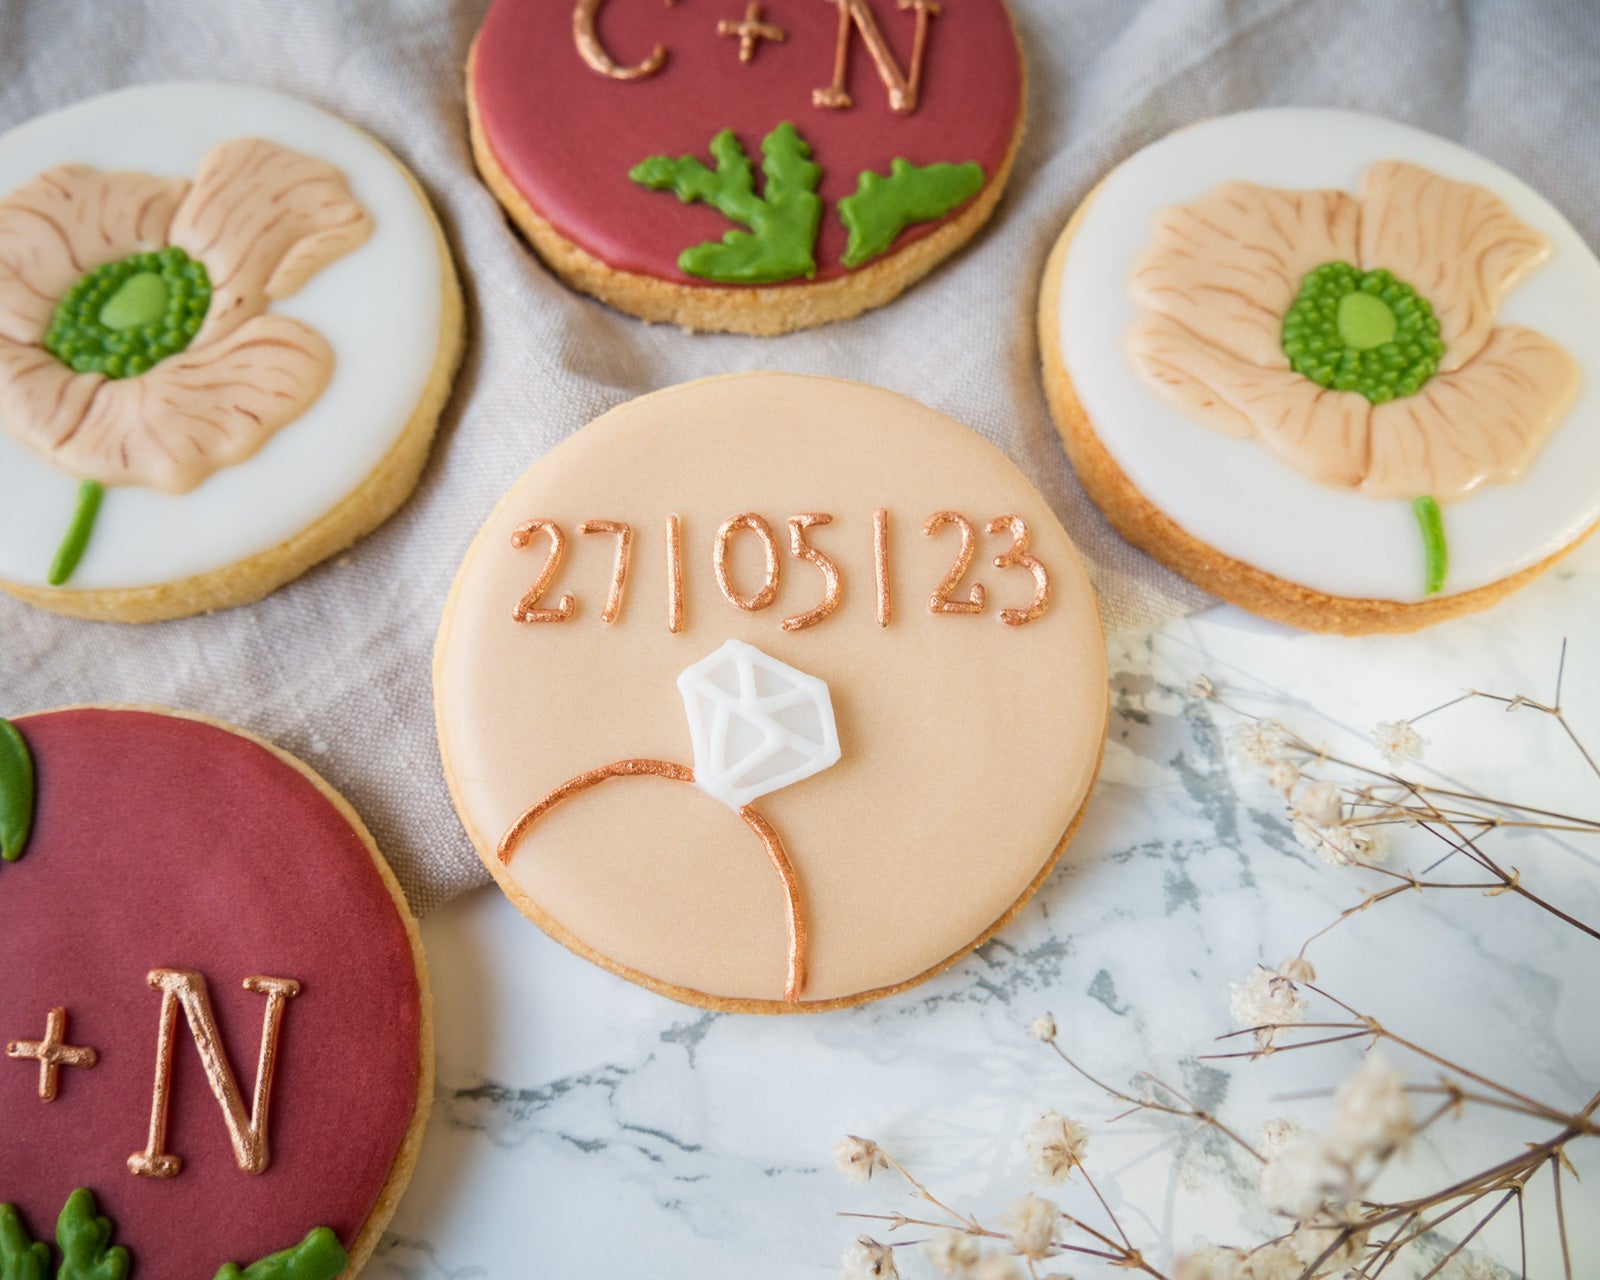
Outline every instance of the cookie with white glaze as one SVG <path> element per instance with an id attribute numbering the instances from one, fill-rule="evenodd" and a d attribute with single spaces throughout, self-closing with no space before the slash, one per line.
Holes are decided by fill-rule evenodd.
<path id="1" fill-rule="evenodd" d="M 1094 596 L 1075 548 L 1043 499 L 998 450 L 956 421 L 892 392 L 838 380 L 764 372 L 690 382 L 620 405 L 571 436 L 514 483 L 468 551 L 440 624 L 433 675 L 442 761 L 462 823 L 501 888 L 526 915 L 575 952 L 654 991 L 711 1008 L 772 1013 L 842 1007 L 889 994 L 932 976 L 1005 925 L 1046 878 L 1080 820 L 1098 769 L 1107 723 L 1106 655 Z"/>
<path id="2" fill-rule="evenodd" d="M 1008 179 L 1023 128 L 1025 76 L 1017 37 L 1005 0 L 832 0 L 722 0 L 711 8 L 633 0 L 494 0 L 473 45 L 466 80 L 473 149 L 484 180 L 541 257 L 567 283 L 633 315 L 701 330 L 775 334 L 842 319 L 890 301 L 967 242 L 990 216 Z"/>
<path id="3" fill-rule="evenodd" d="M 412 176 L 376 140 L 305 102 L 265 90 L 220 84 L 160 84 L 120 90 L 37 118 L 0 137 L 0 587 L 39 607 L 77 616 L 135 622 L 183 616 L 256 600 L 373 529 L 405 501 L 421 472 L 462 346 L 462 306 L 454 268 L 434 213 Z"/>
<path id="4" fill-rule="evenodd" d="M 431 1005 L 416 924 L 384 859 L 351 806 L 303 763 L 255 737 L 205 717 L 153 708 L 77 707 L 0 720 L 0 956 L 8 976 L 0 991 L 0 1253 L 8 1274 L 239 1280 L 241 1275 L 326 1280 L 359 1272 L 395 1208 L 416 1160 L 432 1094 Z"/>
<path id="5" fill-rule="evenodd" d="M 1458 145 L 1392 121 L 1330 110 L 1269 110 L 1222 117 L 1184 129 L 1134 155 L 1102 180 L 1067 225 L 1046 268 L 1038 318 L 1045 384 L 1058 426 L 1083 484 L 1126 538 L 1224 600 L 1307 629 L 1353 633 L 1407 630 L 1488 606 L 1544 570 L 1600 522 L 1600 437 L 1585 427 L 1600 414 L 1600 263 L 1560 212 L 1510 173 Z"/>

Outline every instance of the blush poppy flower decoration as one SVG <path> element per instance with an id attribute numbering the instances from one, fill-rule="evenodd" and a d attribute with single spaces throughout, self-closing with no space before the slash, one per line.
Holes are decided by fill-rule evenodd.
<path id="1" fill-rule="evenodd" d="M 367 240 L 373 224 L 336 167 L 262 139 L 236 139 L 216 146 L 203 158 L 193 181 L 69 164 L 49 169 L 0 200 L 0 418 L 14 438 L 81 482 L 78 508 L 49 572 L 51 585 L 67 583 L 85 550 L 106 486 L 141 485 L 175 494 L 189 492 L 220 468 L 244 462 L 316 400 L 333 374 L 334 354 L 326 339 L 309 325 L 268 311 L 272 302 L 295 292 L 323 267 Z"/>
<path id="2" fill-rule="evenodd" d="M 1517 219 L 1495 193 L 1406 162 L 1387 161 L 1366 170 L 1357 197 L 1340 190 L 1287 190 L 1237 182 L 1223 184 L 1195 202 L 1162 211 L 1151 243 L 1133 264 L 1129 288 L 1143 310 L 1126 335 L 1129 354 L 1147 385 L 1191 416 L 1224 434 L 1257 439 L 1290 466 L 1315 481 L 1414 504 L 1425 548 L 1425 594 L 1436 594 L 1444 585 L 1449 562 L 1440 507 L 1488 484 L 1519 479 L 1577 396 L 1579 371 L 1569 353 L 1535 329 L 1495 323 L 1501 301 L 1552 254 L 1549 239 Z"/>

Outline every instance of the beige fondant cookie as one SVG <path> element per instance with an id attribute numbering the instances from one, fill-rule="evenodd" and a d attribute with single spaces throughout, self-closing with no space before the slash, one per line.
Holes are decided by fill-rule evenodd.
<path id="1" fill-rule="evenodd" d="M 1047 265 L 1039 309 L 1045 389 L 1081 481 L 1125 537 L 1225 600 L 1308 629 L 1347 632 L 1405 631 L 1489 605 L 1543 571 L 1600 521 L 1600 435 L 1581 427 L 1600 414 L 1600 263 L 1555 208 L 1510 174 L 1455 144 L 1386 120 L 1329 110 L 1269 110 L 1224 117 L 1187 128 L 1140 152 L 1111 173 L 1074 215 Z"/>
<path id="2" fill-rule="evenodd" d="M 886 0 L 727 0 L 724 13 L 634 0 L 494 0 L 472 49 L 466 89 L 474 153 L 484 179 L 544 260 L 568 283 L 634 315 L 700 329 L 772 335 L 841 319 L 890 301 L 968 241 L 991 215 L 1009 176 L 1023 128 L 1024 74 L 1017 37 L 1005 0 L 964 0 L 958 5 Z"/>
<path id="3" fill-rule="evenodd" d="M 577 953 L 665 995 L 714 1008 L 775 1012 L 854 1005 L 933 975 L 1005 924 L 1043 881 L 1077 824 L 1098 768 L 1107 720 L 1106 660 L 1094 597 L 1075 549 L 1041 497 L 1001 452 L 958 423 L 904 397 L 855 383 L 783 374 L 748 374 L 685 384 L 622 405 L 580 430 L 516 481 L 468 551 L 441 624 L 435 659 L 436 710 L 446 775 L 466 830 L 501 887 L 528 916 Z"/>
<path id="4" fill-rule="evenodd" d="M 411 175 L 375 140 L 306 103 L 268 91 L 221 84 L 167 84 L 125 89 L 37 118 L 0 139 L 0 587 L 39 607 L 77 616 L 135 622 L 182 616 L 256 600 L 376 527 L 406 499 L 419 477 L 462 346 L 462 305 L 453 266 L 434 213 Z"/>
<path id="5" fill-rule="evenodd" d="M 325 1280 L 356 1274 L 370 1255 L 411 1174 L 432 1098 L 431 1004 L 417 927 L 388 866 L 353 809 L 306 765 L 251 735 L 201 716 L 146 707 L 78 707 L 0 720 L 0 954 L 8 976 L 0 991 L 0 1251 L 32 1275 L 238 1280 L 243 1273 Z"/>

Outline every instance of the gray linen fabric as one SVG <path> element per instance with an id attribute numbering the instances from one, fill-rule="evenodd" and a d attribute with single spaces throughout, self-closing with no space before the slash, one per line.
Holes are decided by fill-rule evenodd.
<path id="1" fill-rule="evenodd" d="M 1043 491 L 1087 557 L 1112 632 L 1201 607 L 1207 597 L 1119 541 L 1078 488 L 1048 417 L 1038 378 L 1033 319 L 1038 277 L 1053 239 L 1080 198 L 1117 161 L 1176 127 L 1209 115 L 1262 105 L 1332 105 L 1389 115 L 1472 145 L 1546 192 L 1592 243 L 1600 239 L 1600 5 L 1591 0 L 1393 3 L 1376 0 L 1013 0 L 1030 68 L 1028 132 L 1009 193 L 977 242 L 894 305 L 851 322 L 781 339 L 694 336 L 642 324 L 565 290 L 525 250 L 474 173 L 466 135 L 461 68 L 486 0 L 4 0 L 0 5 L 0 128 L 115 86 L 167 79 L 235 79 L 305 96 L 374 133 L 412 167 L 439 208 L 466 282 L 470 331 L 467 358 L 420 489 L 398 516 L 362 544 L 259 604 L 219 615 L 136 628 L 61 620 L 0 597 L 0 715 L 83 701 L 133 701 L 193 708 L 239 723 L 305 758 L 351 800 L 370 825 L 420 912 L 486 879 L 448 803 L 435 744 L 429 673 L 432 637 L 457 564 L 474 531 L 513 478 L 558 441 L 610 406 L 661 386 L 723 371 L 771 368 L 848 376 L 903 391 L 964 421 L 1005 450 Z"/>

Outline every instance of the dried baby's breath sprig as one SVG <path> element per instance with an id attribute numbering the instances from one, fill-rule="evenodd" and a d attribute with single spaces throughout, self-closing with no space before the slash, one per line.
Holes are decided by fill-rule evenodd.
<path id="1" fill-rule="evenodd" d="M 898 1280 L 898 1272 L 891 1247 L 882 1244 L 870 1237 L 862 1235 L 855 1240 L 844 1256 L 842 1273 L 844 1280 Z"/>
<path id="2" fill-rule="evenodd" d="M 1305 1021 L 1309 1007 L 1290 978 L 1258 964 L 1243 983 L 1230 983 L 1230 1011 L 1236 1022 L 1254 1031 L 1257 1045 L 1264 1049 L 1270 1049 L 1279 1030 Z"/>
<path id="3" fill-rule="evenodd" d="M 1055 1184 L 1067 1181 L 1073 1170 L 1081 1166 L 1089 1141 L 1088 1130 L 1071 1118 L 1052 1109 L 1044 1112 L 1024 1131 L 1023 1144 L 1035 1177 L 1043 1183 Z"/>
<path id="4" fill-rule="evenodd" d="M 1398 767 L 1408 760 L 1420 760 L 1429 744 L 1414 727 L 1410 720 L 1383 721 L 1375 726 L 1373 733 L 1374 744 L 1392 767 Z"/>
<path id="5" fill-rule="evenodd" d="M 1088 1170 L 1088 1128 L 1052 1110 L 1033 1123 L 1022 1140 L 1035 1175 L 1049 1183 L 1081 1174 L 1110 1226 L 1097 1228 L 1037 1195 L 1023 1196 L 994 1228 L 949 1207 L 876 1144 L 860 1139 L 840 1166 L 893 1169 L 944 1220 L 857 1214 L 889 1222 L 891 1233 L 913 1226 L 943 1230 L 929 1244 L 929 1259 L 942 1274 L 962 1280 L 1046 1280 L 1039 1266 L 1059 1257 L 1168 1280 L 1380 1280 L 1407 1249 L 1424 1242 L 1430 1252 L 1415 1280 L 1509 1280 L 1501 1267 L 1472 1250 L 1475 1238 L 1500 1215 L 1514 1209 L 1527 1273 L 1526 1198 L 1547 1171 L 1565 1280 L 1577 1280 L 1566 1227 L 1565 1186 L 1574 1173 L 1566 1148 L 1575 1141 L 1600 1136 L 1600 1088 L 1577 1112 L 1545 1102 L 1440 1055 L 1335 996 L 1322 985 L 1306 953 L 1347 919 L 1410 894 L 1447 889 L 1519 897 L 1597 941 L 1600 932 L 1524 884 L 1522 874 L 1484 848 L 1487 837 L 1508 828 L 1600 837 L 1600 819 L 1562 813 L 1401 774 L 1429 745 L 1414 726 L 1424 718 L 1480 701 L 1551 717 L 1597 779 L 1600 767 L 1561 711 L 1565 645 L 1550 703 L 1471 690 L 1422 714 L 1377 725 L 1373 742 L 1392 766 L 1389 772 L 1334 755 L 1278 722 L 1239 711 L 1202 676 L 1188 694 L 1241 718 L 1228 732 L 1229 749 L 1284 797 L 1296 839 L 1329 861 L 1390 881 L 1340 913 L 1274 969 L 1261 964 L 1230 990 L 1230 1011 L 1243 1028 L 1220 1038 L 1252 1037 L 1251 1048 L 1203 1056 L 1248 1059 L 1347 1041 L 1368 1042 L 1360 1068 L 1329 1094 L 1334 1102 L 1326 1129 L 1316 1133 L 1285 1119 L 1270 1121 L 1253 1146 L 1206 1109 L 1148 1074 L 1131 1094 L 1093 1076 L 1064 1051 L 1055 1019 L 1043 1014 L 1029 1028 L 1067 1067 L 1128 1110 L 1163 1115 L 1216 1131 L 1259 1164 L 1261 1199 L 1289 1221 L 1281 1235 L 1254 1247 L 1198 1244 L 1163 1271 L 1135 1245 Z M 1461 1118 L 1471 1107 L 1505 1110 L 1556 1129 L 1485 1169 L 1401 1200 L 1378 1199 L 1373 1188 L 1386 1167 L 1436 1124 Z M 1419 872 L 1381 867 L 1383 829 L 1409 827 L 1437 842 L 1444 855 Z M 1374 1047 L 1380 1044 L 1430 1064 L 1434 1077 L 1412 1080 Z M 1435 876 L 1438 864 L 1455 858 L 1483 874 L 1456 881 Z M 851 1276 L 894 1277 L 893 1258 L 885 1253 L 888 1270 Z M 1310 996 L 1331 1010 L 1314 1021 Z M 1478 1218 L 1463 1232 L 1461 1216 L 1471 1209 Z"/>
<path id="6" fill-rule="evenodd" d="M 980 1261 L 981 1253 L 978 1239 L 968 1232 L 951 1228 L 944 1228 L 937 1232 L 924 1246 L 930 1262 L 940 1275 L 957 1278 L 969 1277 Z"/>
<path id="7" fill-rule="evenodd" d="M 835 1160 L 840 1171 L 852 1185 L 866 1183 L 877 1170 L 890 1167 L 878 1143 L 852 1135 L 848 1135 L 835 1145 Z"/>

